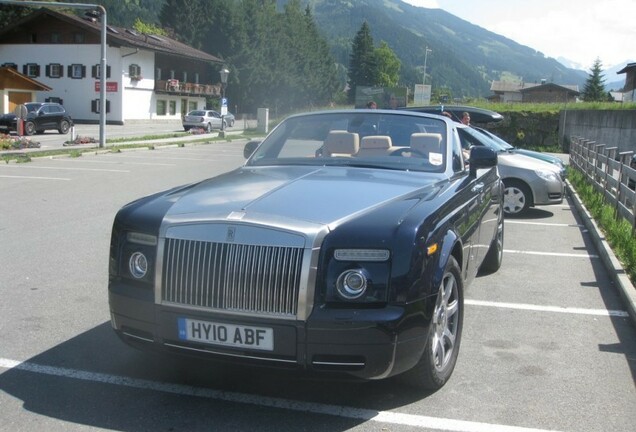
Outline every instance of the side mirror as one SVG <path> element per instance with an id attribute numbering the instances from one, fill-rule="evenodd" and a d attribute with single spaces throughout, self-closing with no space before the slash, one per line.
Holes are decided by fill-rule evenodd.
<path id="1" fill-rule="evenodd" d="M 257 140 L 253 140 L 246 143 L 244 147 L 244 158 L 247 159 L 251 156 L 259 145 L 260 145 L 261 141 Z"/>
<path id="2" fill-rule="evenodd" d="M 470 162 L 469 167 L 471 176 L 475 177 L 478 169 L 490 168 L 496 166 L 498 161 L 497 157 L 497 153 L 493 150 L 487 147 L 483 146 L 473 146 L 470 151 Z"/>

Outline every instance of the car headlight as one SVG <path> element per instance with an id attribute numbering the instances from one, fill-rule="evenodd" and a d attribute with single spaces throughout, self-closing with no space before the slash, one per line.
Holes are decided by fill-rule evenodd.
<path id="1" fill-rule="evenodd" d="M 141 252 L 137 251 L 132 254 L 129 259 L 129 271 L 132 276 L 137 279 L 141 279 L 145 277 L 147 273 L 148 269 L 148 260 L 145 255 Z"/>
<path id="2" fill-rule="evenodd" d="M 535 170 L 535 173 L 541 178 L 548 181 L 559 181 L 560 179 L 556 172 L 549 170 Z"/>
<path id="3" fill-rule="evenodd" d="M 340 274 L 337 280 L 336 285 L 338 293 L 341 297 L 347 300 L 352 300 L 361 297 L 366 291 L 368 283 L 368 278 L 362 270 L 356 269 L 347 270 Z"/>

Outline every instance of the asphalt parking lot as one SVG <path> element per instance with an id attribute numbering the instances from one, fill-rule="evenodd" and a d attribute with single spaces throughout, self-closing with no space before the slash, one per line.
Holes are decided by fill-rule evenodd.
<path id="1" fill-rule="evenodd" d="M 465 328 L 457 366 L 449 384 L 434 394 L 417 393 L 394 380 L 366 383 L 329 381 L 287 372 L 214 365 L 140 353 L 122 344 L 111 331 L 106 288 L 110 230 L 114 214 L 124 204 L 141 196 L 222 173 L 242 163 L 243 140 L 202 145 L 87 155 L 77 158 L 35 158 L 28 164 L 0 164 L 0 296 L 0 409 L 3 418 L 0 431 L 166 430 L 361 431 L 633 431 L 636 424 L 636 328 L 588 230 L 570 198 L 561 205 L 532 209 L 525 217 L 506 219 L 504 264 L 498 273 L 478 277 L 466 293 Z"/>

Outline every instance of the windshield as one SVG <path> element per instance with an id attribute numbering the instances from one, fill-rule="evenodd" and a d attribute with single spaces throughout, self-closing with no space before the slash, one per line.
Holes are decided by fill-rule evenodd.
<path id="1" fill-rule="evenodd" d="M 411 170 L 443 173 L 447 168 L 447 121 L 439 116 L 430 116 L 400 112 L 376 110 L 349 110 L 314 113 L 290 117 L 274 129 L 258 148 L 248 162 L 248 165 L 340 165 L 379 168 L 399 170 Z"/>
<path id="2" fill-rule="evenodd" d="M 511 150 L 515 148 L 513 146 L 498 136 L 489 131 L 482 129 L 477 128 L 476 130 L 482 133 L 486 136 L 490 138 L 494 141 L 500 144 L 503 148 L 507 150 Z"/>
<path id="3" fill-rule="evenodd" d="M 489 136 L 471 127 L 462 127 L 458 129 L 461 142 L 463 148 L 467 150 L 476 145 L 479 146 L 486 146 L 498 152 L 504 152 L 509 150 L 511 146 L 504 142 L 503 144 L 496 141 Z"/>

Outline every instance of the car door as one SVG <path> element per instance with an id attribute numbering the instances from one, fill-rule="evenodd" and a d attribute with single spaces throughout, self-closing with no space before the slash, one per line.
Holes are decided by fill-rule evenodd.
<path id="1" fill-rule="evenodd" d="M 472 261 L 469 275 L 475 275 L 479 269 L 480 264 L 484 258 L 487 252 L 491 242 L 496 232 L 501 215 L 499 215 L 500 189 L 498 172 L 496 168 L 490 168 L 488 169 L 477 169 L 475 177 L 471 177 L 469 188 L 470 194 L 470 201 L 466 211 L 466 218 L 471 223 L 472 234 L 472 240 L 470 250 Z M 467 135 L 459 133 L 459 137 L 462 149 L 466 149 L 471 147 L 471 143 L 466 140 Z M 476 224 L 473 228 L 472 224 Z"/>
<path id="2" fill-rule="evenodd" d="M 213 128 L 216 128 L 220 129 L 222 124 L 221 116 L 218 112 L 214 111 L 209 111 L 209 116 L 211 119 L 210 123 L 212 124 Z"/>

